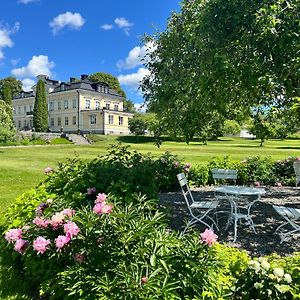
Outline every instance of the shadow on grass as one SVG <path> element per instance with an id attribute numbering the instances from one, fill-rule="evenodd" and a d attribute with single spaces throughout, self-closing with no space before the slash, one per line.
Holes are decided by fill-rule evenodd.
<path id="1" fill-rule="evenodd" d="M 284 147 L 275 147 L 278 149 L 292 149 L 299 150 L 300 148 L 300 147 L 291 146 L 288 146 Z"/>
<path id="2" fill-rule="evenodd" d="M 126 143 L 142 144 L 147 143 L 155 143 L 155 138 L 152 136 L 119 136 L 117 139 L 118 141 Z M 161 137 L 162 142 L 171 141 L 175 141 L 179 142 L 179 140 L 175 140 L 169 137 Z"/>

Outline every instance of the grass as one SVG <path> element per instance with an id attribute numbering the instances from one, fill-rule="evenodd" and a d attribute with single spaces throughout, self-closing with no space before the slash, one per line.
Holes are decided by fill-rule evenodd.
<path id="1" fill-rule="evenodd" d="M 49 166 L 54 168 L 59 161 L 64 161 L 68 158 L 76 156 L 83 159 L 91 159 L 104 154 L 111 143 L 120 141 L 131 146 L 131 149 L 144 153 L 150 152 L 154 155 L 160 155 L 166 151 L 168 151 L 179 156 L 183 161 L 197 164 L 205 162 L 211 159 L 215 156 L 221 156 L 230 155 L 230 159 L 239 160 L 249 156 L 261 155 L 262 156 L 271 156 L 274 160 L 288 157 L 289 156 L 300 156 L 300 140 L 293 139 L 289 140 L 270 140 L 265 143 L 264 147 L 259 147 L 259 140 L 247 140 L 239 138 L 225 138 L 215 141 L 210 141 L 206 146 L 199 142 L 192 142 L 188 144 L 181 142 L 165 141 L 159 149 L 153 143 L 152 137 L 143 137 L 139 138 L 131 136 L 127 137 L 101 136 L 98 141 L 91 145 L 55 145 L 12 147 L 0 147 L 0 223 L 1 221 L 1 216 L 7 207 L 13 203 L 17 195 L 35 186 L 45 178 L 44 168 Z"/>

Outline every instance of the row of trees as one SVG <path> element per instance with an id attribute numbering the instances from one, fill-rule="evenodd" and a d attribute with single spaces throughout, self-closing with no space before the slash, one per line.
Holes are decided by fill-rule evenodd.
<path id="1" fill-rule="evenodd" d="M 299 76 L 300 26 L 298 21 L 300 4 L 300 0 L 289 1 L 273 0 L 256 1 L 224 0 L 183 0 L 181 11 L 171 14 L 166 30 L 144 38 L 145 44 L 151 41 L 156 45 L 155 50 L 148 55 L 152 58 L 145 63 L 150 72 L 141 85 L 150 112 L 155 112 L 167 131 L 176 136 L 183 136 L 187 142 L 195 136 L 204 138 L 213 137 L 226 119 L 236 120 L 240 123 L 252 116 L 254 121 L 253 130 L 263 139 L 273 127 L 282 126 L 282 133 L 291 132 L 298 129 L 294 121 L 296 114 L 292 108 L 299 100 Z M 274 120 L 280 120 L 275 126 Z"/>

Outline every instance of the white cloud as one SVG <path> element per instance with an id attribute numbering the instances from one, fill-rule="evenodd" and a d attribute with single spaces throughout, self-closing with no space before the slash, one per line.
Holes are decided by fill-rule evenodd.
<path id="1" fill-rule="evenodd" d="M 36 2 L 40 0 L 18 0 L 18 3 L 27 4 L 32 2 Z"/>
<path id="2" fill-rule="evenodd" d="M 100 26 L 101 29 L 106 30 L 107 30 L 107 31 L 112 29 L 113 27 L 113 25 L 111 24 L 104 24 Z"/>
<path id="3" fill-rule="evenodd" d="M 121 69 L 131 69 L 137 66 L 141 65 L 149 59 L 148 55 L 156 49 L 156 47 L 153 42 L 148 42 L 147 44 L 141 47 L 138 46 L 133 48 L 129 53 L 126 59 L 125 60 L 121 60 L 117 62 L 117 67 Z"/>
<path id="4" fill-rule="evenodd" d="M 129 35 L 130 28 L 135 24 L 130 22 L 130 21 L 123 17 L 119 17 L 121 18 L 116 18 L 114 21 L 114 22 L 119 28 L 123 29 L 126 35 Z"/>
<path id="5" fill-rule="evenodd" d="M 8 28 L 1 26 L 0 27 L 0 59 L 1 61 L 4 57 L 3 48 L 9 47 L 9 48 L 13 47 L 13 42 L 10 36 L 18 31 L 20 27 L 20 24 L 16 22 L 13 28 Z"/>
<path id="6" fill-rule="evenodd" d="M 149 74 L 149 70 L 148 70 L 145 68 L 139 68 L 137 72 L 135 73 L 124 75 L 120 75 L 119 74 L 118 79 L 121 85 L 127 86 L 132 89 L 137 91 L 140 84 L 142 80 L 145 76 Z"/>
<path id="7" fill-rule="evenodd" d="M 56 16 L 49 24 L 52 28 L 52 32 L 55 34 L 65 27 L 78 30 L 84 25 L 85 21 L 85 20 L 79 13 L 75 13 L 67 12 L 66 13 Z"/>
<path id="8" fill-rule="evenodd" d="M 37 83 L 36 82 L 36 81 L 32 79 L 28 78 L 26 78 L 22 80 L 23 89 L 24 91 L 28 91 L 32 90 L 32 86 Z"/>
<path id="9" fill-rule="evenodd" d="M 34 77 L 40 74 L 51 76 L 51 69 L 55 66 L 54 62 L 50 61 L 49 62 L 48 56 L 42 55 L 38 55 L 40 56 L 33 56 L 32 58 L 25 67 L 17 68 L 13 69 L 11 72 L 14 76 L 22 78 L 29 77 Z"/>

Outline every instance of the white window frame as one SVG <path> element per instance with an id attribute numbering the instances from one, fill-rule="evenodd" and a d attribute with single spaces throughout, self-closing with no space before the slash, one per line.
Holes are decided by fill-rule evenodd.
<path id="1" fill-rule="evenodd" d="M 58 101 L 58 110 L 61 110 L 61 101 Z"/>
<path id="2" fill-rule="evenodd" d="M 100 109 L 100 101 L 96 100 L 98 101 L 95 101 L 95 109 L 98 110 Z"/>
<path id="3" fill-rule="evenodd" d="M 69 119 L 67 115 L 65 118 L 65 120 L 64 125 L 67 126 L 69 125 Z"/>
<path id="4" fill-rule="evenodd" d="M 73 108 L 77 108 L 77 99 L 73 99 L 73 103 L 72 106 Z"/>
<path id="5" fill-rule="evenodd" d="M 112 115 L 107 116 L 109 117 L 109 124 L 112 125 L 114 124 L 114 116 Z"/>
<path id="6" fill-rule="evenodd" d="M 57 125 L 60 126 L 61 126 L 62 123 L 60 122 L 62 121 L 61 118 L 62 117 L 58 117 L 57 121 Z"/>
<path id="7" fill-rule="evenodd" d="M 72 119 L 72 125 L 76 125 L 77 124 L 77 120 L 76 116 L 73 116 Z"/>
<path id="8" fill-rule="evenodd" d="M 96 115 L 90 115 L 90 125 L 94 125 L 97 124 L 97 119 Z"/>
<path id="9" fill-rule="evenodd" d="M 110 110 L 110 103 L 106 103 L 106 109 Z"/>
<path id="10" fill-rule="evenodd" d="M 50 126 L 54 126 L 54 118 L 50 118 Z"/>
<path id="11" fill-rule="evenodd" d="M 120 126 L 124 124 L 124 120 L 123 116 L 119 116 L 119 124 Z"/>
<path id="12" fill-rule="evenodd" d="M 85 102 L 85 109 L 90 109 L 91 105 L 91 100 L 90 99 L 86 99 Z"/>
<path id="13" fill-rule="evenodd" d="M 68 100 L 64 100 L 64 109 L 67 110 L 69 105 L 68 101 L 69 102 Z"/>

